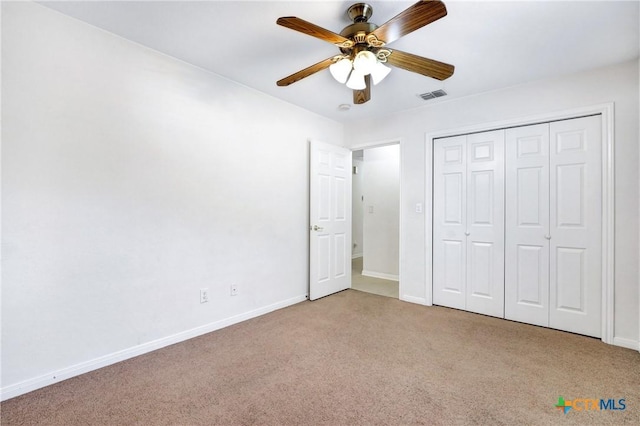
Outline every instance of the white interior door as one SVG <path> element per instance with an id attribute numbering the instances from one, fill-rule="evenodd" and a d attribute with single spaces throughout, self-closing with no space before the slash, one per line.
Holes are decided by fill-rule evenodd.
<path id="1" fill-rule="evenodd" d="M 505 134 L 504 130 L 493 131 L 467 135 L 467 225 L 466 229 L 467 251 L 467 278 L 466 309 L 473 312 L 504 318 L 504 142 Z"/>
<path id="2" fill-rule="evenodd" d="M 310 299 L 314 300 L 351 287 L 351 196 L 352 186 L 351 163 L 351 150 L 317 141 L 311 141 L 310 146 L 310 288 L 309 293 Z"/>
<path id="3" fill-rule="evenodd" d="M 466 188 L 467 184 L 466 159 L 467 152 L 466 145 L 466 136 L 444 138 L 435 141 L 433 157 L 433 207 L 433 304 L 460 309 L 466 309 L 466 269 L 467 265 L 466 234 Z"/>
<path id="4" fill-rule="evenodd" d="M 550 307 L 549 326 L 555 328 L 596 337 L 601 337 L 602 272 L 601 268 L 602 206 L 601 119 L 599 115 L 550 123 L 550 180 L 551 184 L 550 205 Z"/>
<path id="5" fill-rule="evenodd" d="M 513 128 L 506 131 L 506 205 L 505 280 L 505 318 L 541 326 L 549 326 L 549 240 L 550 236 L 549 223 L 549 123 Z"/>

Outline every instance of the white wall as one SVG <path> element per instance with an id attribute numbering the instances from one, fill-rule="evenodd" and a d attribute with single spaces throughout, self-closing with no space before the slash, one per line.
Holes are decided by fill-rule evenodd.
<path id="1" fill-rule="evenodd" d="M 2 397 L 6 398 L 103 365 L 304 299 L 308 284 L 308 138 L 343 144 L 343 126 L 57 13 L 34 3 L 2 3 L 2 233 Z M 199 288 L 209 287 L 210 303 L 199 304 Z M 239 295 L 230 297 L 229 285 L 238 284 Z"/>
<path id="2" fill-rule="evenodd" d="M 363 222 L 364 218 L 363 207 L 363 189 L 364 163 L 362 158 L 353 157 L 352 162 L 353 166 L 358 168 L 358 173 L 352 176 L 352 258 L 363 257 Z"/>
<path id="3" fill-rule="evenodd" d="M 425 243 L 425 215 L 414 211 L 415 203 L 424 202 L 426 173 L 431 173 L 430 165 L 425 168 L 425 134 L 476 125 L 583 107 L 609 102 L 615 102 L 615 255 L 615 336 L 618 340 L 637 344 L 639 335 L 639 305 L 638 284 L 640 279 L 638 265 L 639 195 L 639 132 L 638 125 L 639 109 L 638 60 L 623 64 L 486 93 L 461 99 L 444 100 L 426 107 L 388 116 L 383 120 L 373 118 L 350 123 L 346 130 L 346 139 L 350 146 L 360 146 L 379 140 L 402 139 L 402 195 L 401 216 L 403 237 L 401 273 L 402 277 L 401 298 L 417 302 L 425 300 L 425 274 L 431 274 L 430 265 L 425 266 Z"/>
<path id="4" fill-rule="evenodd" d="M 399 272 L 399 223 L 400 183 L 399 179 L 400 155 L 399 144 L 373 148 L 364 150 L 364 171 L 363 175 L 364 209 L 363 234 L 364 242 L 363 275 L 397 280 Z"/>

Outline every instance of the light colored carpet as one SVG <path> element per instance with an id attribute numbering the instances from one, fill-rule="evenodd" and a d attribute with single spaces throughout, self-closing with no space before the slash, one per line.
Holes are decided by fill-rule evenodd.
<path id="1" fill-rule="evenodd" d="M 362 275 L 363 265 L 363 257 L 352 259 L 352 289 L 379 295 L 388 297 L 399 298 L 399 282 L 388 280 L 370 277 Z"/>
<path id="2" fill-rule="evenodd" d="M 312 302 L 308 301 L 41 389 L 1 404 L 1 425 L 401 425 L 418 424 L 441 425 L 511 425 L 640 424 L 640 353 L 604 344 L 596 339 L 440 307 L 426 307 L 353 290 L 348 290 Z M 567 400 L 578 398 L 626 398 L 626 411 L 571 411 L 566 414 L 554 407 L 561 395 Z"/>

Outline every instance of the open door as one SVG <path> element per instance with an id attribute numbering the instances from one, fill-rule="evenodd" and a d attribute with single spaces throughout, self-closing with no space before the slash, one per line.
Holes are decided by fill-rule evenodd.
<path id="1" fill-rule="evenodd" d="M 351 163 L 351 150 L 317 141 L 310 141 L 310 300 L 314 300 L 351 287 L 351 192 L 352 188 Z"/>

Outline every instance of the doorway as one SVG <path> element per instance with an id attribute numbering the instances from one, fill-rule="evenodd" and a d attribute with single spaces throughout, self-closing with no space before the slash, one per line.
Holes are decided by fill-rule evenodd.
<path id="1" fill-rule="evenodd" d="M 352 289 L 399 299 L 399 245 L 400 234 L 399 230 L 400 184 L 400 145 L 394 144 L 352 151 Z"/>

